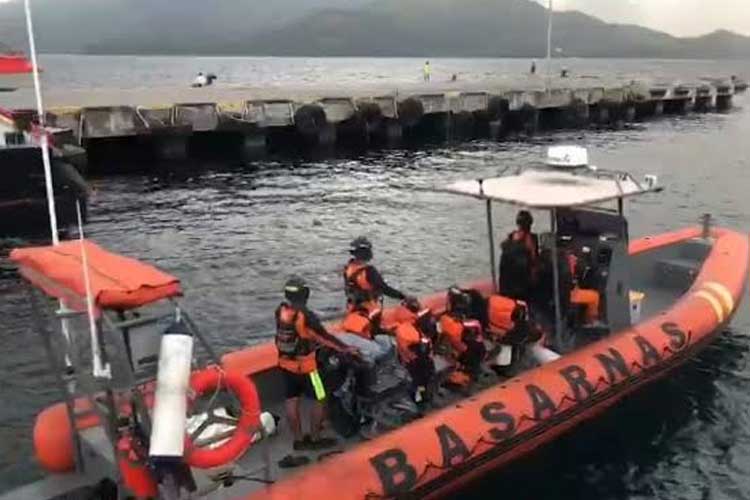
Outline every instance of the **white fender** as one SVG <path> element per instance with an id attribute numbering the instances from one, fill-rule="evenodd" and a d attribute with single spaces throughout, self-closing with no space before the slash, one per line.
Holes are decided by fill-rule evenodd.
<path id="1" fill-rule="evenodd" d="M 184 452 L 185 432 L 187 421 L 187 398 L 190 382 L 194 338 L 181 322 L 177 322 L 168 328 L 162 336 L 159 355 L 158 370 L 153 412 L 149 456 L 153 457 L 182 459 Z"/>
<path id="2" fill-rule="evenodd" d="M 555 361 L 561 357 L 558 353 L 537 344 L 532 347 L 531 352 L 534 359 L 541 365 L 543 365 Z"/>

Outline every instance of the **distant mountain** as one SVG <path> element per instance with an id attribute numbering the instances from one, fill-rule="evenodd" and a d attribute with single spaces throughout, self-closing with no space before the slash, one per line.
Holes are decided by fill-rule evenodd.
<path id="1" fill-rule="evenodd" d="M 546 52 L 547 11 L 539 4 L 526 0 L 381 0 L 355 11 L 330 9 L 316 12 L 283 27 L 270 30 L 250 40 L 247 45 L 255 54 L 274 55 L 338 55 L 445 56 L 542 57 Z M 750 58 L 750 38 L 724 31 L 696 38 L 680 38 L 639 26 L 610 24 L 576 11 L 567 11 L 554 14 L 553 46 L 562 48 L 567 57 L 708 58 Z"/>
<path id="2" fill-rule="evenodd" d="M 34 0 L 32 4 L 39 51 L 60 53 L 163 54 L 195 54 L 248 53 L 242 42 L 264 30 L 295 21 L 321 8 L 357 8 L 372 0 L 121 0 Z M 27 48 L 22 0 L 14 0 L 0 3 L 0 42 L 23 49 Z"/>
<path id="3" fill-rule="evenodd" d="M 527 0 L 179 0 L 34 0 L 39 50 L 50 52 L 125 54 L 191 54 L 337 56 L 433 56 L 542 57 L 546 50 L 547 13 L 543 6 Z M 722 30 L 698 38 L 680 38 L 634 25 L 609 24 L 579 12 L 555 12 L 553 44 L 570 57 L 729 58 L 750 58 L 750 38 Z M 0 4 L 0 42 L 25 48 L 21 2 L 17 0 Z"/>
<path id="4" fill-rule="evenodd" d="M 693 54 L 700 54 L 700 57 L 715 59 L 727 58 L 750 59 L 750 37 L 743 36 L 726 30 L 719 30 L 710 34 L 694 38 L 688 38 L 684 39 L 684 45 L 682 55 L 689 58 Z"/>

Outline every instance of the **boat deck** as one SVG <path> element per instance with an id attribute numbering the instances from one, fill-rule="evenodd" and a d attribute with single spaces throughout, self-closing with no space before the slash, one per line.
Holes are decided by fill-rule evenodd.
<path id="1" fill-rule="evenodd" d="M 288 468 L 279 467 L 278 462 L 289 454 L 307 457 L 310 461 L 308 465 L 312 465 L 333 455 L 345 452 L 363 441 L 362 437 L 356 436 L 346 439 L 337 434 L 328 426 L 324 430 L 323 435 L 338 438 L 338 445 L 327 450 L 305 451 L 292 451 L 293 436 L 284 416 L 284 402 L 277 402 L 270 405 L 264 405 L 264 410 L 281 417 L 275 434 L 259 442 L 236 464 L 233 475 L 247 478 L 260 479 L 261 481 L 239 479 L 229 488 L 222 487 L 210 479 L 210 474 L 199 472 L 196 479 L 200 490 L 206 492 L 211 491 L 211 498 L 224 500 L 235 499 L 239 496 L 250 493 L 266 487 L 264 481 L 279 481 L 306 467 Z M 492 370 L 484 369 L 478 381 L 474 383 L 470 390 L 465 392 L 439 388 L 431 407 L 426 413 L 439 410 L 468 396 L 475 394 L 505 381 L 509 377 L 501 377 Z M 303 422 L 306 422 L 306 415 L 309 408 L 309 402 L 305 402 L 303 409 Z M 438 357 L 437 362 L 438 366 L 446 364 Z"/>

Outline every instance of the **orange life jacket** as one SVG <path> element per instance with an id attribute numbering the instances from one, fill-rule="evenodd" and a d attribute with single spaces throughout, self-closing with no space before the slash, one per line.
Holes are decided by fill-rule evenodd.
<path id="1" fill-rule="evenodd" d="M 510 331 L 515 325 L 513 317 L 514 313 L 518 307 L 526 307 L 525 302 L 516 300 L 499 295 L 491 295 L 488 301 L 488 310 L 489 330 L 498 340 Z"/>
<path id="2" fill-rule="evenodd" d="M 599 319 L 600 295 L 598 291 L 589 289 L 582 289 L 578 287 L 574 287 L 571 293 L 570 299 L 572 304 L 580 305 L 585 308 L 585 321 L 588 323 L 593 323 Z"/>
<path id="3" fill-rule="evenodd" d="M 378 307 L 377 303 L 379 298 L 374 286 L 368 280 L 366 271 L 371 265 L 352 259 L 346 266 L 343 273 L 345 285 L 345 292 L 347 299 L 348 309 L 351 311 L 355 307 L 363 307 L 370 311 Z"/>
<path id="4" fill-rule="evenodd" d="M 411 313 L 412 317 L 411 321 L 405 321 L 398 324 L 394 333 L 397 343 L 397 350 L 402 363 L 407 364 L 417 359 L 419 348 L 425 349 L 422 352 L 429 354 L 432 350 L 432 342 L 428 336 L 422 331 L 418 325 L 418 318 L 423 314 L 430 314 L 429 310 L 422 311 L 418 314 Z"/>
<path id="5" fill-rule="evenodd" d="M 375 332 L 375 323 L 381 313 L 380 309 L 369 311 L 363 308 L 357 308 L 348 313 L 344 319 L 341 325 L 344 331 L 357 335 L 368 340 L 372 340 Z"/>
<path id="6" fill-rule="evenodd" d="M 279 366 L 283 369 L 294 373 L 303 374 L 311 373 L 317 369 L 314 345 L 314 335 L 309 330 L 306 324 L 306 317 L 304 312 L 296 309 L 286 303 L 282 303 L 279 307 L 276 314 L 277 326 L 275 341 L 279 357 Z"/>
<path id="7" fill-rule="evenodd" d="M 403 364 L 407 364 L 416 359 L 416 355 L 413 350 L 413 347 L 419 345 L 423 339 L 421 334 L 414 324 L 407 322 L 405 323 L 401 323 L 396 327 L 395 332 L 399 357 Z"/>
<path id="8" fill-rule="evenodd" d="M 446 338 L 457 355 L 463 354 L 468 349 L 467 344 L 472 341 L 482 341 L 482 328 L 480 323 L 475 320 L 464 320 L 447 313 L 441 316 L 440 321 L 441 334 Z"/>

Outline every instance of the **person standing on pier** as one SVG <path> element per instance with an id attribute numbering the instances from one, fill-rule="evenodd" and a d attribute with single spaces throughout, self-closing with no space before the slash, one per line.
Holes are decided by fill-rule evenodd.
<path id="1" fill-rule="evenodd" d="M 431 71 L 430 60 L 426 60 L 423 68 L 423 72 L 424 82 L 429 83 L 431 80 Z"/>
<path id="2" fill-rule="evenodd" d="M 530 73 L 531 75 L 535 75 L 537 67 L 536 66 L 536 62 L 534 59 L 531 64 Z"/>
<path id="3" fill-rule="evenodd" d="M 192 87 L 196 88 L 203 87 L 209 84 L 209 80 L 203 72 L 199 72 L 195 78 L 192 84 Z"/>

